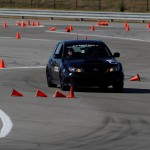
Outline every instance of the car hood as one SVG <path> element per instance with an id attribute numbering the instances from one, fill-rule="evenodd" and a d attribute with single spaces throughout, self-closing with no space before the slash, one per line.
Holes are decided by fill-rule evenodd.
<path id="1" fill-rule="evenodd" d="M 65 60 L 65 62 L 64 62 L 66 67 L 69 67 L 82 68 L 85 72 L 90 73 L 96 72 L 98 73 L 102 73 L 107 71 L 108 69 L 109 68 L 117 65 L 118 63 L 115 59 L 111 58 L 109 59 L 110 58 L 105 59 L 107 58 L 100 58 L 102 59 L 98 58 L 100 59 L 86 59 L 82 60 L 84 59 L 76 60 Z"/>

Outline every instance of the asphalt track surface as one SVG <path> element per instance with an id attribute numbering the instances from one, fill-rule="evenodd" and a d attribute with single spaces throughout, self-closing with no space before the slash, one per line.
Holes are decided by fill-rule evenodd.
<path id="1" fill-rule="evenodd" d="M 138 23 L 140 24 L 129 23 L 131 30 L 128 32 L 124 30 L 123 23 L 109 23 L 108 27 L 95 27 L 95 31 L 90 31 L 91 25 L 96 25 L 96 22 L 62 21 L 58 21 L 54 20 L 50 21 L 40 20 L 41 27 L 27 27 L 23 28 L 15 25 L 17 20 L 9 19 L 1 19 L 0 24 L 0 58 L 4 60 L 6 69 L 0 69 L 0 108 L 7 116 L 13 124 L 12 128 L 9 128 L 10 122 L 4 122 L 2 118 L 7 118 L 0 113 L 1 120 L 0 125 L 1 129 L 5 127 L 10 129 L 9 133 L 5 136 L 0 138 L 0 149 L 7 150 L 150 150 L 150 68 L 150 30 L 146 28 L 146 24 Z M 74 93 L 76 97 L 71 99 L 67 98 L 53 98 L 54 92 L 60 88 L 48 88 L 46 83 L 45 68 L 48 58 L 58 40 L 67 39 L 84 39 L 86 35 L 90 39 L 100 39 L 106 43 L 112 52 L 120 51 L 121 57 L 117 59 L 123 63 L 125 75 L 125 84 L 123 93 L 113 93 L 111 88 L 106 92 L 102 92 L 94 88 L 83 89 L 79 92 L 75 91 Z M 49 96 L 47 98 L 35 97 L 37 89 L 41 90 Z M 24 97 L 12 97 L 11 93 L 14 88 L 22 93 Z M 141 81 L 131 81 L 129 79 L 139 73 Z M 69 33 L 65 33 L 65 28 L 71 24 L 73 25 L 73 31 Z M 15 37 L 17 32 L 20 32 L 21 39 L 17 40 Z M 56 31 L 51 32 L 48 30 L 52 27 L 56 27 Z M 7 21 L 7 28 L 3 28 L 3 21 Z M 70 92 L 62 92 L 67 95 Z"/>

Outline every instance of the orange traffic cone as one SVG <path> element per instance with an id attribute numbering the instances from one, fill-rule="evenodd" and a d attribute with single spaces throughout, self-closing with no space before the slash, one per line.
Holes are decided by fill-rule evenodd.
<path id="1" fill-rule="evenodd" d="M 124 26 L 126 29 L 127 25 L 127 22 L 124 22 Z"/>
<path id="2" fill-rule="evenodd" d="M 21 27 L 24 28 L 26 24 L 25 25 L 24 21 L 21 22 Z"/>
<path id="3" fill-rule="evenodd" d="M 73 31 L 73 28 L 71 24 L 70 27 L 70 31 Z"/>
<path id="4" fill-rule="evenodd" d="M 66 27 L 66 32 L 70 32 L 70 28 Z"/>
<path id="5" fill-rule="evenodd" d="M 67 96 L 57 90 L 56 91 L 53 96 L 53 98 L 57 97 L 61 97 L 65 98 Z"/>
<path id="6" fill-rule="evenodd" d="M 5 68 L 4 60 L 2 58 L 0 61 L 0 68 Z"/>
<path id="7" fill-rule="evenodd" d="M 102 22 L 99 24 L 103 26 L 104 24 L 104 22 Z"/>
<path id="8" fill-rule="evenodd" d="M 140 81 L 140 77 L 138 73 L 137 75 L 131 78 L 130 81 Z"/>
<path id="9" fill-rule="evenodd" d="M 3 24 L 3 28 L 7 28 L 7 23 L 5 21 Z"/>
<path id="10" fill-rule="evenodd" d="M 147 28 L 150 29 L 150 21 L 147 25 Z"/>
<path id="11" fill-rule="evenodd" d="M 35 26 L 34 21 L 32 21 L 32 26 Z"/>
<path id="12" fill-rule="evenodd" d="M 27 25 L 30 26 L 31 25 L 30 20 L 28 20 Z"/>
<path id="13" fill-rule="evenodd" d="M 102 22 L 101 25 L 105 26 L 105 22 Z"/>
<path id="14" fill-rule="evenodd" d="M 68 94 L 67 98 L 76 98 L 74 95 L 74 90 L 72 85 L 70 88 L 69 95 Z"/>
<path id="15" fill-rule="evenodd" d="M 97 24 L 97 26 L 100 26 L 100 21 L 98 19 Z"/>
<path id="16" fill-rule="evenodd" d="M 104 26 L 108 26 L 108 22 L 104 22 L 103 24 Z"/>
<path id="17" fill-rule="evenodd" d="M 20 39 L 20 33 L 18 31 L 16 34 L 16 39 Z"/>
<path id="18" fill-rule="evenodd" d="M 128 24 L 126 27 L 126 31 L 130 31 L 130 28 Z"/>
<path id="19" fill-rule="evenodd" d="M 55 31 L 57 29 L 55 27 L 51 27 L 50 30 L 51 31 Z"/>
<path id="20" fill-rule="evenodd" d="M 45 93 L 40 90 L 37 90 L 36 97 L 48 97 Z"/>
<path id="21" fill-rule="evenodd" d="M 91 27 L 91 31 L 94 31 L 95 29 L 94 25 L 92 26 Z"/>
<path id="22" fill-rule="evenodd" d="M 37 20 L 36 26 L 40 26 L 40 22 L 38 21 Z"/>
<path id="23" fill-rule="evenodd" d="M 11 96 L 18 96 L 22 97 L 23 95 L 23 94 L 14 89 L 13 90 Z"/>
<path id="24" fill-rule="evenodd" d="M 88 36 L 85 36 L 86 41 L 88 38 Z"/>
<path id="25" fill-rule="evenodd" d="M 16 25 L 19 26 L 22 24 L 18 21 L 16 21 Z"/>

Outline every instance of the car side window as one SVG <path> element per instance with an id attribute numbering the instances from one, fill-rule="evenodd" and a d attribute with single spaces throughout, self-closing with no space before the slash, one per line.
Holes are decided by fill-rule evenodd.
<path id="1" fill-rule="evenodd" d="M 60 57 L 62 56 L 62 52 L 63 48 L 62 50 L 62 44 L 61 43 L 57 45 L 55 50 L 54 55 L 56 55 Z"/>

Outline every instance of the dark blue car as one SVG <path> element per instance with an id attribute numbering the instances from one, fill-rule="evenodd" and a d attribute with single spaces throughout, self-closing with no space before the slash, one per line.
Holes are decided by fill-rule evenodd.
<path id="1" fill-rule="evenodd" d="M 49 87 L 54 87 L 60 84 L 61 90 L 65 90 L 69 89 L 69 86 L 73 86 L 76 88 L 84 86 L 85 87 L 90 86 L 95 86 L 99 87 L 103 89 L 107 89 L 109 87 L 107 86 L 112 86 L 115 92 L 121 92 L 123 91 L 124 81 L 124 76 L 123 69 L 121 63 L 116 60 L 115 58 L 121 56 L 119 55 L 121 54 L 117 53 L 112 54 L 111 52 L 104 42 L 97 40 L 64 40 L 66 41 L 62 41 L 58 42 L 56 46 L 52 55 L 49 59 L 46 68 L 46 72 L 47 82 Z"/>

